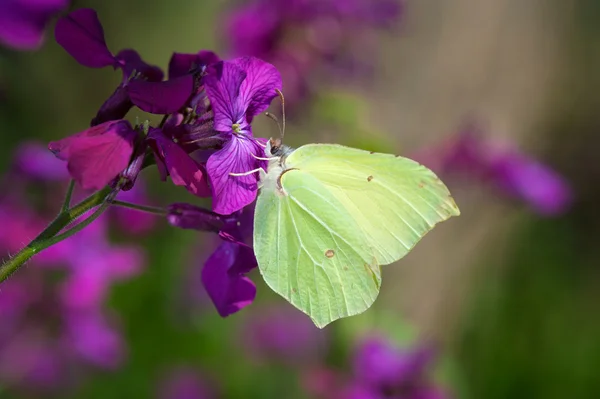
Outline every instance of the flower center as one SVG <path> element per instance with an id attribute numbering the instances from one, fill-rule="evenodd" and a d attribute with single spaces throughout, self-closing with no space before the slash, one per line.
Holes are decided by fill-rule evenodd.
<path id="1" fill-rule="evenodd" d="M 234 123 L 233 125 L 232 123 L 232 128 L 233 132 L 237 134 L 241 134 L 241 125 L 238 123 Z"/>

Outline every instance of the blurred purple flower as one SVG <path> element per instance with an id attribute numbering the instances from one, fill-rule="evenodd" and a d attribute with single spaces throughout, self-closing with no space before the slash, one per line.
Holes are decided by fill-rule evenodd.
<path id="1" fill-rule="evenodd" d="M 44 181 L 59 181 L 63 182 L 68 180 L 69 174 L 66 165 L 62 162 L 58 161 L 54 155 L 48 150 L 47 146 L 42 143 L 28 141 L 30 142 L 24 142 L 17 147 L 14 158 L 14 167 L 17 173 L 24 174 L 27 178 Z"/>
<path id="2" fill-rule="evenodd" d="M 45 29 L 51 18 L 62 10 L 66 8 L 69 3 L 69 0 L 2 0 L 0 3 L 0 43 L 6 46 L 19 50 L 36 50 L 44 43 Z"/>
<path id="3" fill-rule="evenodd" d="M 245 173 L 264 166 L 264 162 L 256 160 L 255 156 L 264 157 L 263 149 L 253 136 L 250 124 L 254 116 L 267 109 L 273 99 L 278 95 L 277 91 L 282 89 L 282 81 L 278 71 L 272 65 L 252 57 L 244 57 L 215 64 L 205 79 L 205 88 L 214 113 L 214 128 L 225 141 L 223 148 L 209 156 L 206 167 L 210 180 L 213 196 L 213 211 L 222 214 L 232 214 L 254 201 L 257 191 L 257 173 L 241 176 L 231 176 L 230 173 Z"/>
<path id="4" fill-rule="evenodd" d="M 190 368 L 185 368 L 173 369 L 161 383 L 158 396 L 159 399 L 207 399 L 213 397 L 211 393 L 207 388 L 204 383 L 199 377 L 198 372 Z"/>
<path id="5" fill-rule="evenodd" d="M 157 216 L 149 213 L 137 211 L 123 207 L 111 207 L 110 212 L 111 216 L 118 229 L 128 234 L 136 236 L 147 233 L 153 229 L 156 225 L 157 220 Z M 146 191 L 146 186 L 143 180 L 138 179 L 132 189 L 120 192 L 115 199 L 138 204 L 151 204 L 152 202 Z"/>
<path id="6" fill-rule="evenodd" d="M 369 337 L 360 343 L 354 358 L 354 371 L 351 383 L 343 389 L 339 399 L 380 399 L 387 398 L 410 399 L 442 399 L 450 397 L 432 382 L 428 375 L 436 356 L 432 348 L 427 346 L 420 346 L 402 349 L 398 348 L 388 341 L 379 337 Z"/>
<path id="7" fill-rule="evenodd" d="M 125 347 L 115 323 L 109 320 L 102 309 L 112 284 L 134 276 L 142 270 L 144 255 L 140 248 L 134 247 L 116 246 L 108 241 L 107 220 L 105 215 L 70 239 L 46 249 L 31 260 L 26 270 L 13 276 L 1 285 L 0 295 L 0 383 L 20 391 L 33 392 L 55 389 L 78 380 L 72 373 L 83 365 L 90 365 L 106 369 L 113 369 L 121 364 L 125 355 Z M 14 190 L 0 202 L 0 252 L 4 254 L 14 253 L 38 234 L 49 219 L 28 207 L 24 193 L 31 189 L 24 186 Z M 36 185 L 36 180 L 29 181 Z"/>
<path id="8" fill-rule="evenodd" d="M 244 327 L 241 339 L 245 348 L 253 358 L 259 361 L 277 362 L 289 365 L 314 364 L 318 361 L 323 359 L 326 340 L 326 331 L 316 328 L 313 323 L 300 312 L 290 307 L 274 307 L 266 309 L 262 308 L 249 317 Z"/>
<path id="9" fill-rule="evenodd" d="M 253 210 L 251 206 L 228 216 L 224 216 L 187 204 L 172 204 L 169 209 L 168 221 L 172 226 L 188 229 L 193 229 L 218 233 L 221 241 L 213 253 L 206 261 L 202 270 L 201 279 L 204 287 L 220 315 L 224 317 L 237 312 L 252 303 L 256 294 L 256 288 L 253 282 L 245 275 L 257 266 L 256 260 L 252 248 L 244 243 L 252 230 Z"/>
<path id="10" fill-rule="evenodd" d="M 280 70 L 286 83 L 286 102 L 293 103 L 309 93 L 310 85 L 307 80 L 333 65 L 336 73 L 326 72 L 326 76 L 334 78 L 338 75 L 340 70 L 354 72 L 358 65 L 362 70 L 369 64 L 360 62 L 356 54 L 361 54 L 360 59 L 372 59 L 369 52 L 376 48 L 375 42 L 364 43 L 373 30 L 390 27 L 401 17 L 403 1 L 399 0 L 251 0 L 227 13 L 224 24 L 226 40 L 229 48 L 235 56 L 254 56 L 272 63 Z"/>
<path id="11" fill-rule="evenodd" d="M 79 309 L 99 306 L 105 301 L 111 285 L 115 282 L 130 278 L 140 273 L 144 264 L 144 253 L 136 247 L 121 247 L 112 245 L 108 240 L 108 231 L 107 218 L 103 216 L 80 232 L 69 239 L 61 242 L 55 246 L 57 251 L 61 251 L 66 256 L 61 262 L 69 268 L 69 272 L 63 281 L 61 293 L 64 304 L 74 309 Z"/>
<path id="12" fill-rule="evenodd" d="M 423 162 L 439 174 L 448 174 L 477 179 L 491 184 L 506 195 L 523 201 L 530 205 L 539 214 L 548 216 L 562 214 L 570 206 L 572 199 L 572 191 L 567 181 L 548 166 L 527 155 L 512 145 L 497 142 L 492 139 L 485 137 L 484 133 L 473 126 L 467 126 L 458 135 L 438 146 L 427 148 L 416 154 L 414 158 Z"/>
<path id="13" fill-rule="evenodd" d="M 51 142 L 48 147 L 58 158 L 67 162 L 67 167 L 70 174 L 84 189 L 91 189 L 98 190 L 104 187 L 128 166 L 134 150 L 134 143 L 137 137 L 137 133 L 131 126 L 128 121 L 120 120 L 116 121 L 109 121 L 58 141 Z"/>

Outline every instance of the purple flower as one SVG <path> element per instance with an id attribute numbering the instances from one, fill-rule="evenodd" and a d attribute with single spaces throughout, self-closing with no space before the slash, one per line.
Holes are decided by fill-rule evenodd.
<path id="1" fill-rule="evenodd" d="M 70 174 L 84 189 L 100 189 L 104 187 L 127 167 L 133 152 L 137 133 L 126 120 L 122 120 L 106 122 L 61 140 L 49 143 L 49 148 L 58 158 L 67 162 L 67 167 Z"/>
<path id="2" fill-rule="evenodd" d="M 165 379 L 161 383 L 158 398 L 161 399 L 207 399 L 213 397 L 196 371 L 190 368 L 185 367 L 181 367 L 170 371 Z"/>
<path id="3" fill-rule="evenodd" d="M 572 200 L 572 191 L 565 179 L 549 167 L 520 151 L 513 145 L 497 142 L 490 138 L 485 137 L 483 132 L 474 126 L 469 126 L 462 129 L 461 133 L 439 146 L 425 149 L 418 154 L 415 158 L 422 160 L 437 173 L 464 176 L 489 183 L 506 195 L 526 202 L 537 212 L 542 215 L 555 215 L 565 212 Z"/>
<path id="4" fill-rule="evenodd" d="M 150 232 L 156 226 L 157 218 L 155 215 L 122 207 L 111 207 L 110 212 L 112 219 L 119 229 L 133 236 L 138 236 Z M 116 199 L 123 201 L 141 204 L 151 204 L 151 201 L 146 190 L 146 186 L 144 180 L 138 179 L 132 189 L 126 191 L 122 191 L 117 195 Z"/>
<path id="5" fill-rule="evenodd" d="M 309 79 L 317 74 L 333 78 L 340 75 L 340 71 L 353 73 L 368 66 L 361 59 L 371 59 L 373 50 L 377 47 L 375 42 L 365 43 L 364 37 L 372 37 L 371 30 L 391 27 L 399 18 L 402 12 L 402 0 L 253 0 L 235 8 L 226 17 L 223 25 L 228 46 L 235 56 L 254 56 L 272 63 L 280 70 L 286 83 L 286 103 L 293 103 L 310 93 Z M 359 60 L 356 54 L 362 55 Z"/>
<path id="6" fill-rule="evenodd" d="M 258 265 L 252 249 L 243 242 L 251 231 L 253 209 L 249 207 L 232 215 L 224 216 L 187 204 L 171 204 L 169 211 L 168 222 L 177 227 L 205 231 L 218 232 L 221 241 L 215 250 L 205 262 L 201 276 L 202 283 L 220 315 L 225 317 L 238 311 L 252 303 L 256 294 L 256 288 L 252 281 L 245 275 Z"/>
<path id="7" fill-rule="evenodd" d="M 206 165 L 211 185 L 213 197 L 213 211 L 222 214 L 230 214 L 239 210 L 254 201 L 257 191 L 257 173 L 240 176 L 231 176 L 230 173 L 246 173 L 264 166 L 264 162 L 258 161 L 255 156 L 264 156 L 263 149 L 253 136 L 250 124 L 254 116 L 267 109 L 270 103 L 282 87 L 281 77 L 276 69 L 270 64 L 251 57 L 246 57 L 215 64 L 205 79 L 205 89 L 211 104 L 214 116 L 214 128 L 225 141 L 223 148 L 210 156 Z"/>
<path id="8" fill-rule="evenodd" d="M 163 74 L 160 68 L 146 64 L 135 51 L 130 49 L 121 50 L 116 56 L 108 49 L 105 41 L 103 28 L 94 9 L 84 8 L 72 12 L 58 20 L 55 30 L 55 39 L 76 61 L 85 66 L 93 68 L 100 68 L 108 66 L 121 69 L 123 74 L 122 82 L 101 107 L 96 116 L 91 123 L 92 127 L 107 121 L 121 119 L 125 116 L 134 104 L 128 91 L 128 85 L 140 81 L 158 82 L 162 80 Z"/>
<path id="9" fill-rule="evenodd" d="M 115 282 L 130 278 L 140 273 L 144 264 L 144 255 L 137 247 L 118 247 L 111 244 L 107 238 L 107 220 L 104 216 L 71 238 L 56 245 L 57 250 L 66 255 L 62 262 L 69 267 L 70 274 L 61 282 L 61 294 L 64 305 L 74 309 L 81 309 L 98 307 L 105 301 L 111 285 Z"/>
<path id="10" fill-rule="evenodd" d="M 148 142 L 154 152 L 157 165 L 162 179 L 165 180 L 167 176 L 171 177 L 172 182 L 176 185 L 185 187 L 188 191 L 195 195 L 202 197 L 210 196 L 211 194 L 208 184 L 206 174 L 203 166 L 189 156 L 184 149 L 171 138 L 167 136 L 163 130 L 159 129 L 151 128 L 148 137 Z"/>
<path id="11" fill-rule="evenodd" d="M 354 372 L 352 382 L 338 395 L 342 399 L 369 399 L 392 398 L 415 399 L 437 399 L 448 398 L 447 394 L 440 388 L 435 385 L 428 375 L 435 359 L 435 354 L 431 347 L 425 346 L 418 346 L 411 348 L 398 348 L 385 339 L 378 337 L 370 337 L 361 342 L 354 356 Z"/>
<path id="12" fill-rule="evenodd" d="M 283 363 L 289 365 L 296 365 L 314 363 L 323 358 L 326 336 L 326 332 L 315 327 L 313 323 L 300 312 L 290 307 L 266 309 L 262 308 L 249 316 L 241 338 L 244 342 L 244 346 L 254 359 L 261 361 L 271 361 Z"/>
<path id="13" fill-rule="evenodd" d="M 6 46 L 19 50 L 36 50 L 41 46 L 44 40 L 44 32 L 47 25 L 51 18 L 66 7 L 70 1 L 66 0 L 2 0 L 0 3 L 0 43 Z"/>
<path id="14" fill-rule="evenodd" d="M 42 143 L 29 141 L 21 144 L 17 147 L 14 158 L 14 168 L 16 172 L 24 175 L 30 179 L 46 181 L 59 181 L 64 182 L 70 177 L 66 166 L 63 162 L 57 161 L 56 157 L 48 150 L 47 146 Z"/>

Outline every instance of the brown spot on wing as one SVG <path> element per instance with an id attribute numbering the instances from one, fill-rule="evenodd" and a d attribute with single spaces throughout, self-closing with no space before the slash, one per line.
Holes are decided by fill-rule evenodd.
<path id="1" fill-rule="evenodd" d="M 370 182 L 373 178 L 373 176 L 371 175 L 367 177 L 367 181 Z"/>
<path id="2" fill-rule="evenodd" d="M 369 154 L 375 154 L 375 152 L 374 151 L 370 151 Z"/>
<path id="3" fill-rule="evenodd" d="M 335 254 L 334 250 L 330 249 L 325 252 L 325 256 L 328 258 L 333 258 Z"/>

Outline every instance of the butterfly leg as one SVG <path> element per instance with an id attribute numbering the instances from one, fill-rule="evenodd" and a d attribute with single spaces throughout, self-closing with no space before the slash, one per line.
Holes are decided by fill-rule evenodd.
<path id="1" fill-rule="evenodd" d="M 263 168 L 257 168 L 246 172 L 238 173 L 229 173 L 230 176 L 238 177 L 241 176 L 247 176 L 257 172 L 259 172 L 259 176 L 261 180 L 262 179 L 265 177 L 266 177 L 267 173 Z"/>

